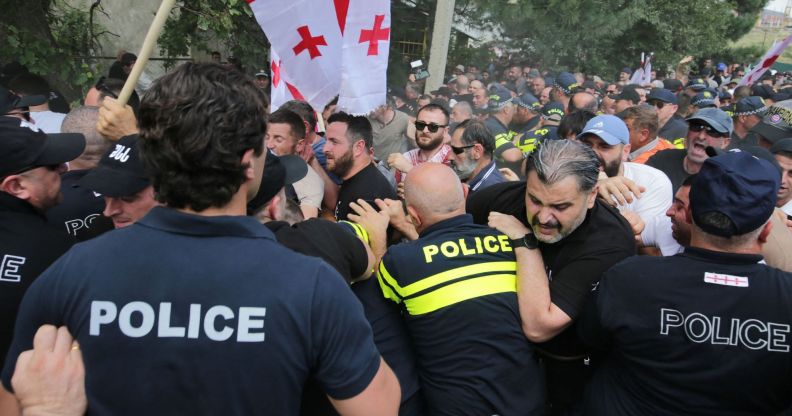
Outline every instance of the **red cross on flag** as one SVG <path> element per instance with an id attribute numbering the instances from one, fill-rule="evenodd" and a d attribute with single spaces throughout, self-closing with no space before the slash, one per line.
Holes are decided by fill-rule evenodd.
<path id="1" fill-rule="evenodd" d="M 299 98 L 294 94 L 298 94 L 315 108 L 322 110 L 325 104 L 338 95 L 341 82 L 341 60 L 342 34 L 336 19 L 326 18 L 337 14 L 334 2 L 329 0 L 247 0 L 259 24 L 262 28 L 271 44 L 271 67 L 273 71 L 273 86 L 272 109 L 275 109 L 286 101 Z M 279 82 L 275 86 L 275 69 L 272 65 L 274 61 L 277 67 Z"/>
<path id="2" fill-rule="evenodd" d="M 246 0 L 271 44 L 272 92 L 272 110 L 291 99 L 301 99 L 310 103 L 316 110 L 321 111 L 328 102 L 338 95 L 339 99 L 338 109 L 355 114 L 365 114 L 385 103 L 387 66 L 390 38 L 390 2 L 386 0 Z"/>
<path id="3" fill-rule="evenodd" d="M 390 0 L 352 0 L 344 30 L 343 64 L 341 86 L 337 108 L 342 111 L 354 114 L 365 114 L 384 104 L 386 99 L 386 80 L 391 31 Z"/>
<path id="4" fill-rule="evenodd" d="M 761 59 L 758 65 L 757 65 L 747 74 L 742 78 L 738 84 L 738 86 L 745 85 L 751 85 L 758 81 L 762 76 L 775 62 L 792 40 L 792 35 L 789 35 L 779 42 L 774 43 Z"/>

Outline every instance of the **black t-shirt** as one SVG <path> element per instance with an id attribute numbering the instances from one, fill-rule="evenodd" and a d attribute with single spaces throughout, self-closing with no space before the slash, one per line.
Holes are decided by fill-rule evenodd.
<path id="1" fill-rule="evenodd" d="M 31 205 L 4 192 L 0 192 L 0 355 L 0 364 L 4 361 L 8 348 L 11 343 L 18 308 L 26 291 L 36 278 L 57 259 L 70 248 L 73 242 L 66 233 L 46 223 L 44 216 L 38 213 Z"/>
<path id="2" fill-rule="evenodd" d="M 586 415 L 682 415 L 774 415 L 790 406 L 792 387 L 792 274 L 761 264 L 759 255 L 723 253 L 687 247 L 685 252 L 671 257 L 633 257 L 606 271 L 578 326 L 582 339 L 590 345 L 612 351 L 592 379 L 586 395 Z"/>
<path id="3" fill-rule="evenodd" d="M 660 170 L 668 176 L 672 184 L 672 190 L 675 195 L 686 178 L 691 175 L 684 170 L 684 160 L 687 154 L 687 150 L 683 149 L 668 149 L 657 152 L 647 160 L 646 165 L 653 167 Z"/>
<path id="4" fill-rule="evenodd" d="M 421 388 L 430 415 L 487 415 L 540 414 L 544 409 L 544 381 L 532 347 L 522 331 L 516 292 L 515 257 L 507 237 L 488 227 L 473 224 L 470 215 L 461 215 L 436 223 L 422 231 L 418 240 L 391 246 L 381 261 L 377 277 L 382 291 L 387 298 L 401 305 L 404 312 L 404 320 L 417 356 L 421 378 Z"/>
<path id="5" fill-rule="evenodd" d="M 739 137 L 736 133 L 732 132 L 731 139 L 727 150 L 736 149 L 743 149 L 750 146 L 758 146 L 758 136 L 752 132 L 748 132 L 745 137 Z"/>
<path id="6" fill-rule="evenodd" d="M 273 234 L 253 218 L 232 216 L 209 217 L 193 215 L 157 206 L 137 223 L 74 246 L 33 283 L 20 306 L 17 329 L 1 379 L 8 389 L 18 353 L 31 347 L 34 333 L 41 324 L 66 325 L 81 345 L 86 372 L 85 385 L 91 414 L 298 414 L 301 391 L 310 374 L 332 398 L 348 399 L 362 392 L 371 382 L 380 366 L 380 357 L 361 306 L 337 272 L 318 259 L 295 253 L 276 242 Z"/>
<path id="7" fill-rule="evenodd" d="M 88 240 L 114 228 L 112 220 L 102 215 L 105 205 L 103 197 L 86 188 L 74 186 L 90 170 L 76 170 L 64 173 L 61 177 L 61 191 L 63 198 L 60 204 L 46 212 L 47 221 L 54 226 L 63 229 L 79 241 Z"/>
<path id="8" fill-rule="evenodd" d="M 631 228 L 618 211 L 597 200 L 593 208 L 589 210 L 583 223 L 574 231 L 559 242 L 554 244 L 539 243 L 546 271 L 550 280 L 550 293 L 552 302 L 575 321 L 578 317 L 588 295 L 595 286 L 604 271 L 625 258 L 635 254 L 635 245 Z M 514 216 L 528 226 L 525 204 L 526 182 L 511 182 L 491 186 L 477 192 L 469 197 L 467 203 L 467 211 L 473 214 L 474 221 L 480 224 L 487 224 L 488 212 L 495 211 Z M 573 324 L 551 340 L 537 345 L 538 349 L 556 356 L 567 357 L 575 357 L 585 355 L 588 350 L 578 339 Z"/>
<path id="9" fill-rule="evenodd" d="M 339 192 L 337 204 L 335 210 L 335 215 L 336 220 L 346 220 L 349 213 L 352 212 L 349 203 L 354 202 L 358 199 L 371 200 L 378 198 L 385 199 L 383 198 L 397 199 L 396 192 L 388 181 L 372 163 L 353 176 L 342 183 Z"/>

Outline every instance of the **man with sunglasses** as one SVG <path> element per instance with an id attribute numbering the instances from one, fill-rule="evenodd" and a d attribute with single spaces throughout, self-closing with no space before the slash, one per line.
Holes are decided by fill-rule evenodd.
<path id="1" fill-rule="evenodd" d="M 655 88 L 647 95 L 647 103 L 655 108 L 657 112 L 659 130 L 657 132 L 658 137 L 665 140 L 669 143 L 673 143 L 678 139 L 683 141 L 687 134 L 687 124 L 679 117 L 675 115 L 678 109 L 678 100 L 676 94 L 665 88 Z"/>
<path id="2" fill-rule="evenodd" d="M 492 157 L 495 139 L 482 122 L 467 120 L 458 125 L 452 136 L 451 145 L 452 152 L 451 167 L 462 182 L 469 186 L 467 191 L 471 193 L 495 184 L 507 181 L 497 168 Z"/>
<path id="3" fill-rule="evenodd" d="M 422 163 L 429 162 L 440 163 L 449 165 L 451 156 L 451 148 L 444 143 L 448 129 L 450 114 L 446 108 L 437 104 L 431 103 L 420 108 L 416 116 L 415 127 L 415 141 L 418 148 L 401 154 L 395 152 L 389 156 L 387 162 L 390 167 L 395 169 L 396 182 L 400 183 L 412 168 Z"/>
<path id="4" fill-rule="evenodd" d="M 650 158 L 646 164 L 662 171 L 668 176 L 672 183 L 674 193 L 678 190 L 685 178 L 690 175 L 698 172 L 708 156 L 705 149 L 709 146 L 719 149 L 724 149 L 728 147 L 733 129 L 732 119 L 722 110 L 715 108 L 704 108 L 686 119 L 689 127 L 685 143 L 685 149 L 670 149 L 659 152 Z"/>
<path id="5" fill-rule="evenodd" d="M 60 188 L 60 174 L 66 171 L 65 163 L 79 156 L 86 145 L 82 134 L 56 134 L 50 135 L 24 127 L 19 119 L 8 117 L 0 117 L 0 230 L 0 289 L 0 363 L 4 360 L 11 341 L 18 307 L 24 294 L 33 281 L 53 262 L 71 247 L 73 242 L 62 228 L 55 228 L 47 223 L 44 213 L 59 203 L 61 197 Z"/>

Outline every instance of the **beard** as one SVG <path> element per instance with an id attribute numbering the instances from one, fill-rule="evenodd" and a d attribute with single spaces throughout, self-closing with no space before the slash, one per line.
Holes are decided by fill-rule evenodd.
<path id="1" fill-rule="evenodd" d="M 600 164 L 602 167 L 604 172 L 608 178 L 618 176 L 621 165 L 621 160 L 615 160 L 608 163 L 601 159 L 600 160 Z"/>
<path id="2" fill-rule="evenodd" d="M 548 223 L 540 223 L 538 215 L 533 217 L 530 224 L 534 234 L 538 240 L 546 244 L 553 244 L 558 242 L 566 237 L 577 229 L 584 221 L 588 210 L 586 208 L 568 227 L 564 227 L 560 222 L 554 220 Z M 546 228 L 556 228 L 556 234 L 549 236 L 543 234 L 537 231 L 540 225 Z"/>
<path id="3" fill-rule="evenodd" d="M 332 158 L 328 158 L 327 161 L 328 169 L 335 174 L 341 178 L 345 177 L 347 173 L 351 170 L 354 161 L 351 149 L 349 151 L 339 156 Z"/>
<path id="4" fill-rule="evenodd" d="M 464 182 L 468 181 L 471 178 L 472 174 L 476 167 L 476 162 L 472 160 L 467 159 L 460 163 L 452 160 L 450 165 L 461 181 Z"/>
<path id="5" fill-rule="evenodd" d="M 443 139 L 443 135 L 441 134 L 437 137 L 427 136 L 423 136 L 419 133 L 416 139 L 416 146 L 422 150 L 430 151 L 438 148 L 442 145 Z M 431 140 L 422 142 L 421 139 L 424 138 L 428 138 Z"/>

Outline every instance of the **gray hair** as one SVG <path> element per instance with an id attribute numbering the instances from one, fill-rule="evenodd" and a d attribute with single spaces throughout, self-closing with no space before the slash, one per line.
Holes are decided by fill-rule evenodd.
<path id="1" fill-rule="evenodd" d="M 532 171 L 536 171 L 539 179 L 546 185 L 551 185 L 559 182 L 569 176 L 574 176 L 578 183 L 579 189 L 584 192 L 589 191 L 596 185 L 599 173 L 599 161 L 595 153 L 590 147 L 578 142 L 570 140 L 544 140 L 528 160 L 526 167 L 526 176 Z"/>

